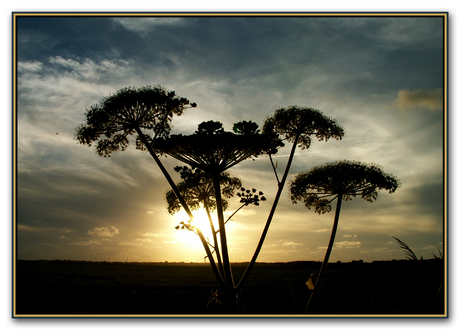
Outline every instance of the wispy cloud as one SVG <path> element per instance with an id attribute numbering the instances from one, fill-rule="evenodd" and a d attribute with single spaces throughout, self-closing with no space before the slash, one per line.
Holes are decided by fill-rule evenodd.
<path id="1" fill-rule="evenodd" d="M 112 226 L 108 227 L 97 227 L 93 229 L 88 231 L 88 234 L 92 236 L 105 237 L 112 237 L 119 234 L 119 229 L 114 227 L 115 226 Z"/>
<path id="2" fill-rule="evenodd" d="M 157 238 L 155 237 L 160 237 L 160 234 L 158 233 L 144 233 L 146 234 L 142 234 L 142 236 L 147 237 L 153 237 Z"/>
<path id="3" fill-rule="evenodd" d="M 149 243 L 153 241 L 154 240 L 147 238 L 143 238 L 145 239 L 135 239 L 136 242 L 147 243 Z"/>
<path id="4" fill-rule="evenodd" d="M 120 242 L 119 245 L 124 246 L 142 246 L 142 242 L 131 242 L 123 241 L 125 242 Z"/>
<path id="5" fill-rule="evenodd" d="M 298 243 L 291 241 L 287 241 L 289 242 L 284 242 L 280 245 L 283 246 L 299 246 L 304 244 L 302 243 Z"/>
<path id="6" fill-rule="evenodd" d="M 68 243 L 69 245 L 84 246 L 94 246 L 101 245 L 102 243 L 98 241 L 94 240 L 90 240 L 88 241 L 82 241 L 74 243 Z"/>
<path id="7" fill-rule="evenodd" d="M 360 248 L 361 246 L 361 242 L 355 242 L 344 241 L 340 242 L 336 242 L 334 243 L 334 247 L 339 249 L 342 248 Z"/>
<path id="8" fill-rule="evenodd" d="M 147 17 L 141 18 L 131 17 L 123 17 L 113 18 L 114 21 L 119 23 L 123 25 L 127 29 L 132 31 L 139 32 L 142 36 L 149 32 L 153 31 L 156 27 L 166 25 L 173 25 L 186 24 L 187 20 L 181 17 L 166 17 Z"/>

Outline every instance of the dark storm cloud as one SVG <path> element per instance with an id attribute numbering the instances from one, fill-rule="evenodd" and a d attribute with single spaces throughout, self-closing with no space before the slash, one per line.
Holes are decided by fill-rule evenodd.
<path id="1" fill-rule="evenodd" d="M 267 97 L 258 105 L 263 108 L 271 104 L 276 107 L 302 96 L 324 99 L 330 92 L 345 97 L 381 94 L 391 90 L 440 88 L 442 84 L 442 46 L 440 33 L 441 19 L 407 18 L 404 25 L 396 18 L 385 18 L 259 17 L 190 17 L 171 21 L 169 17 L 79 18 L 21 18 L 19 29 L 20 40 L 28 40 L 19 51 L 20 59 L 28 60 L 33 57 L 20 54 L 35 54 L 35 60 L 44 61 L 51 57 L 75 58 L 82 63 L 82 58 L 119 60 L 128 61 L 139 76 L 153 84 L 165 82 L 157 80 L 159 76 L 176 77 L 186 82 L 197 81 L 213 81 L 221 84 L 212 86 L 219 93 L 227 95 L 228 99 L 240 114 L 249 106 L 256 106 L 257 102 L 246 104 L 240 102 L 249 98 L 260 100 L 263 92 Z M 162 69 L 161 74 L 145 74 Z M 425 86 L 418 86 L 421 79 Z M 37 39 L 38 45 L 30 42 Z"/>
<path id="2" fill-rule="evenodd" d="M 298 18 L 266 17 L 249 18 L 245 17 L 199 17 L 182 19 L 180 24 L 158 24 L 153 27 L 147 23 L 149 18 L 136 17 L 120 20 L 145 21 L 146 30 L 142 33 L 117 19 L 90 17 L 21 17 L 18 22 L 19 50 L 19 60 L 42 60 L 53 56 L 98 58 L 103 57 L 139 58 L 146 63 L 170 66 L 185 65 L 192 74 L 217 76 L 230 74 L 236 78 L 281 71 L 287 66 L 291 67 L 312 64 L 316 67 L 328 67 L 331 73 L 344 69 L 352 74 L 360 70 L 390 74 L 395 73 L 408 66 L 411 71 L 415 70 L 432 63 L 443 55 L 438 51 L 442 45 L 439 41 L 439 32 L 440 19 L 409 18 L 410 24 L 398 29 L 399 21 L 391 18 L 378 18 L 370 19 L 302 17 Z M 392 34 L 396 34 L 401 40 L 395 41 Z M 420 37 L 420 30 L 429 32 Z M 404 36 L 411 44 L 404 43 Z M 251 67 L 264 69 L 255 71 Z"/>
<path id="3" fill-rule="evenodd" d="M 18 57 L 20 61 L 36 60 L 41 61 L 45 60 L 49 57 L 59 56 L 73 58 L 92 58 L 131 57 L 136 54 L 142 44 L 141 39 L 136 32 L 127 31 L 122 25 L 113 20 L 104 18 L 88 17 L 19 17 L 18 22 Z"/>
<path id="4" fill-rule="evenodd" d="M 438 32 L 443 21 L 426 19 L 409 19 L 411 23 L 402 31 L 397 20 L 389 18 L 363 19 L 364 23 L 352 24 L 361 21 L 348 18 L 317 18 L 313 17 L 293 18 L 211 18 L 206 17 L 189 19 L 186 24 L 161 26 L 146 34 L 144 40 L 146 45 L 138 54 L 148 63 L 170 63 L 176 61 L 176 65 L 184 65 L 197 80 L 203 76 L 240 80 L 248 77 L 252 78 L 286 72 L 286 82 L 291 84 L 281 88 L 285 90 L 309 75 L 315 77 L 317 73 L 336 75 L 336 79 L 329 82 L 327 88 L 336 87 L 350 92 L 357 87 L 376 91 L 390 80 L 394 88 L 412 88 L 421 74 L 436 77 L 427 88 L 440 87 L 439 70 L 442 70 L 442 44 L 432 42 L 441 38 Z M 392 34 L 399 34 L 411 41 L 409 47 L 402 41 L 394 41 Z M 288 71 L 294 68 L 301 68 L 297 76 Z M 428 32 L 422 39 L 419 30 Z M 400 71 L 405 71 L 406 75 L 401 80 Z M 433 67 L 432 63 L 440 63 L 438 67 Z M 408 86 L 407 80 L 412 80 Z"/>

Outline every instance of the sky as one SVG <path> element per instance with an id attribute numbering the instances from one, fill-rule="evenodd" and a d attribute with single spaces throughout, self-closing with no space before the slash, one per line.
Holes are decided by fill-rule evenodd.
<path id="1" fill-rule="evenodd" d="M 92 148 L 78 144 L 74 138 L 75 128 L 83 123 L 85 110 L 111 93 L 128 86 L 161 85 L 199 105 L 173 120 L 173 134 L 192 134 L 203 120 L 221 121 L 228 131 L 239 120 L 251 120 L 260 124 L 278 108 L 295 105 L 315 108 L 336 119 L 346 132 L 343 140 L 314 141 L 308 150 L 297 150 L 289 178 L 316 165 L 344 159 L 378 164 L 401 180 L 401 187 L 393 195 L 382 191 L 374 204 L 357 198 L 343 203 L 338 230 L 330 261 L 405 259 L 392 235 L 406 242 L 419 257 L 432 258 L 443 246 L 444 219 L 443 214 L 443 121 L 443 22 L 441 17 L 242 17 L 177 16 L 173 17 L 19 17 L 17 28 L 18 139 L 17 144 L 17 250 L 19 259 L 68 259 L 75 260 L 159 262 L 170 261 L 203 262 L 205 253 L 195 234 L 173 228 L 185 217 L 168 214 L 164 197 L 169 186 L 149 154 L 136 150 L 133 145 L 109 158 L 99 157 Z M 258 262 L 323 260 L 332 227 L 333 213 L 319 215 L 301 205 L 291 204 L 286 186 Z M 264 191 L 267 201 L 258 207 L 245 207 L 227 226 L 231 262 L 249 261 L 262 231 L 277 188 L 276 180 L 268 158 L 260 157 L 232 167 L 229 173 L 242 179 L 243 186 Z M 290 147 L 289 143 L 275 157 L 279 173 L 283 172 Z M 161 159 L 177 181 L 173 168 L 181 163 L 169 157 Z M 230 202 L 229 213 L 240 205 L 236 198 Z"/>

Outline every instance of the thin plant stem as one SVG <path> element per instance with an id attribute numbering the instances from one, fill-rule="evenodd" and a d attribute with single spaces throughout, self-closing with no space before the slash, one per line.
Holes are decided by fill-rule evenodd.
<path id="1" fill-rule="evenodd" d="M 307 305 L 305 309 L 305 314 L 310 307 L 314 294 L 319 292 L 324 276 L 326 270 L 333 246 L 338 226 L 339 218 L 343 196 L 342 194 L 339 194 L 337 200 L 336 208 L 333 226 L 327 250 L 317 279 L 312 293 L 311 294 Z"/>
<path id="2" fill-rule="evenodd" d="M 273 155 L 269 154 L 269 158 L 274 172 L 276 179 L 279 185 L 279 183 L 280 183 L 278 175 L 276 170 L 277 166 L 275 166 L 275 164 L 273 162 L 272 156 Z"/>
<path id="3" fill-rule="evenodd" d="M 220 173 L 215 173 L 212 175 L 214 186 L 217 213 L 219 226 L 221 242 L 221 250 L 224 273 L 225 291 L 225 304 L 228 311 L 232 313 L 237 311 L 238 307 L 237 296 L 237 292 L 234 285 L 233 276 L 230 262 L 228 250 L 227 241 L 223 211 L 223 207 L 221 191 L 220 184 Z"/>
<path id="4" fill-rule="evenodd" d="M 262 247 L 270 226 L 272 220 L 277 206 L 289 172 L 293 159 L 297 145 L 298 140 L 300 136 L 296 136 L 295 140 L 293 143 L 290 154 L 282 179 L 278 184 L 278 190 L 273 203 L 271 210 L 267 219 L 266 224 L 263 231 L 256 249 L 252 258 L 244 273 L 239 282 L 236 288 L 238 290 L 244 284 L 248 277 L 251 271 L 254 266 Z"/>
<path id="5" fill-rule="evenodd" d="M 215 195 L 216 201 L 216 205 L 219 227 L 221 243 L 222 260 L 223 264 L 224 272 L 224 281 L 228 289 L 233 289 L 233 278 L 230 263 L 226 235 L 222 203 L 222 199 L 220 186 L 219 173 L 212 175 L 214 186 Z"/>
<path id="6" fill-rule="evenodd" d="M 225 220 L 225 224 L 230 221 L 233 216 L 241 209 L 245 206 L 247 205 L 242 204 L 244 205 L 242 205 L 236 210 Z M 219 228 L 218 230 L 215 232 L 219 232 Z"/>
<path id="7" fill-rule="evenodd" d="M 214 243 L 214 249 L 216 253 L 216 257 L 217 259 L 220 272 L 223 274 L 223 270 L 222 261 L 220 253 L 218 241 L 217 237 L 217 233 L 215 229 L 209 209 L 208 204 L 204 200 L 204 205 L 208 218 L 210 225 Z"/>
<path id="8" fill-rule="evenodd" d="M 193 219 L 193 215 L 185 200 L 182 195 L 177 188 L 176 184 L 175 184 L 170 175 L 153 149 L 140 129 L 141 128 L 136 128 L 136 131 L 140 137 L 142 142 L 146 147 L 152 157 L 159 167 L 162 173 L 165 177 L 189 217 L 192 222 Z M 219 285 L 224 286 L 224 282 L 220 273 L 215 263 L 212 253 L 204 236 L 199 228 L 196 228 L 199 237 L 206 252 L 207 256 L 215 275 Z"/>

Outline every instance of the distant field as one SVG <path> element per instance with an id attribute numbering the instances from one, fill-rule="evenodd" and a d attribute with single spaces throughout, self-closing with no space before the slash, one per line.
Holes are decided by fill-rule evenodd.
<path id="1" fill-rule="evenodd" d="M 16 287 L 15 306 L 16 316 L 37 315 L 172 315 L 209 315 L 206 305 L 212 289 L 218 288 L 209 264 L 163 263 L 122 263 L 55 261 L 17 261 L 16 266 Z M 439 259 L 414 262 L 403 261 L 364 263 L 355 262 L 329 265 L 318 299 L 312 313 L 325 315 L 440 315 L 444 314 L 444 297 L 436 295 L 444 278 L 443 264 Z M 290 263 L 263 263 L 257 264 L 240 296 L 240 313 L 247 315 L 294 315 L 303 313 L 309 295 L 305 283 L 310 273 L 319 270 L 320 263 L 310 262 L 294 262 Z M 247 264 L 235 264 L 233 268 L 238 280 Z"/>

